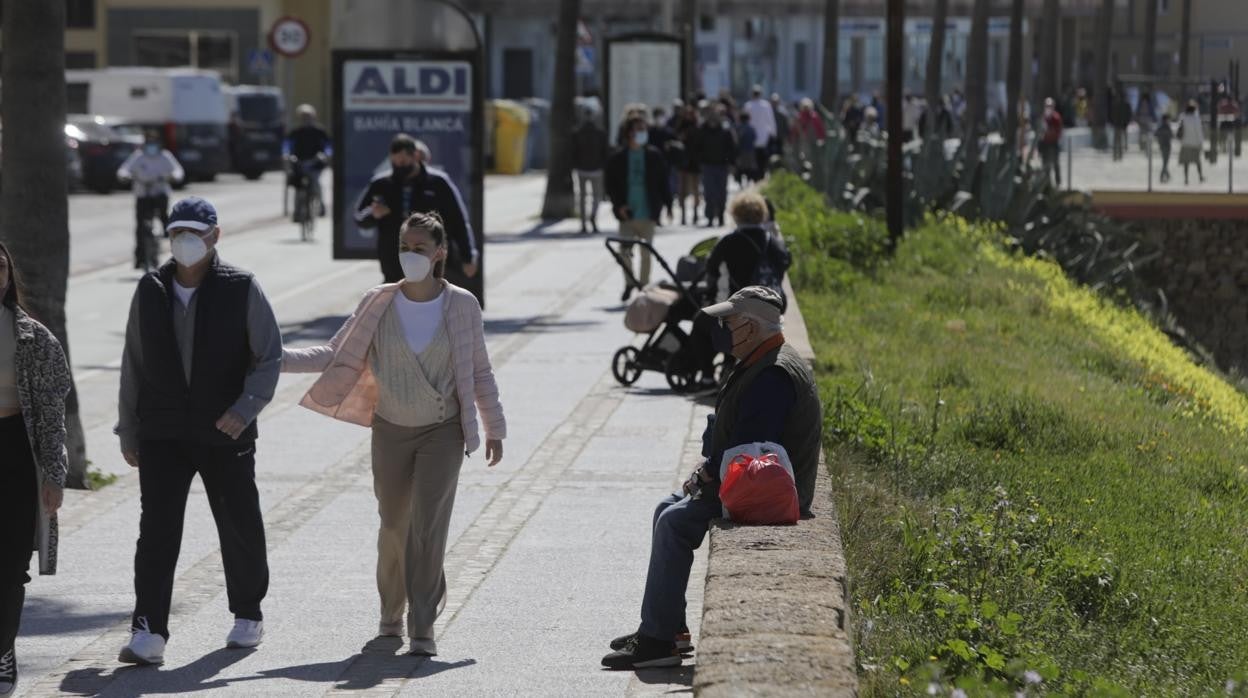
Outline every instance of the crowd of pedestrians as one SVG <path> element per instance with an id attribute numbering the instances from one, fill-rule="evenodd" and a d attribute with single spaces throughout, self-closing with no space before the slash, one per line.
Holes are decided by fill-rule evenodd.
<path id="1" fill-rule="evenodd" d="M 713 99 L 700 92 L 673 102 L 672 106 L 625 105 L 618 132 L 607 135 L 601 112 L 589 107 L 581 111 L 573 138 L 573 164 L 578 190 L 582 233 L 599 232 L 596 213 L 605 195 L 612 200 L 613 212 L 631 217 L 613 197 L 609 162 L 627 150 L 652 149 L 662 156 L 662 175 L 666 182 L 666 195 L 656 208 L 646 207 L 654 222 L 687 225 L 723 226 L 729 185 L 733 180 L 742 188 L 761 181 L 774 161 L 804 139 L 822 140 L 828 131 L 812 100 L 804 99 L 796 104 L 786 104 L 778 94 L 765 95 L 762 85 L 755 85 L 748 101 L 740 105 L 726 90 Z M 621 180 L 616 180 L 617 192 L 626 197 Z"/>

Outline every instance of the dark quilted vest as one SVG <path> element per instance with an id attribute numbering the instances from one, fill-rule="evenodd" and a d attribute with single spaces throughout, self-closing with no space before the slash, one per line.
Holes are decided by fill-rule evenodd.
<path id="1" fill-rule="evenodd" d="M 779 366 L 787 372 L 795 388 L 795 402 L 789 414 L 780 443 L 789 455 L 794 471 L 802 514 L 809 513 L 818 472 L 822 430 L 822 406 L 815 380 L 809 366 L 791 346 L 785 344 L 768 353 L 748 368 L 738 368 L 721 391 L 717 400 L 715 426 L 712 438 L 711 453 L 720 453 L 728 448 L 732 429 L 736 422 L 740 400 L 749 392 L 748 388 L 763 370 L 772 366 Z M 712 471 L 718 474 L 720 463 L 712 463 Z"/>
<path id="2" fill-rule="evenodd" d="M 252 274 L 228 265 L 214 257 L 211 268 L 196 293 L 191 381 L 187 385 L 173 323 L 173 304 L 177 303 L 173 290 L 174 263 L 170 261 L 158 270 L 143 277 L 139 285 L 139 318 L 142 342 L 142 371 L 138 407 L 141 440 L 185 440 L 208 444 L 249 444 L 258 437 L 254 421 L 235 442 L 215 428 L 216 421 L 242 396 L 246 376 L 252 362 L 247 330 L 248 297 L 252 282 Z"/>

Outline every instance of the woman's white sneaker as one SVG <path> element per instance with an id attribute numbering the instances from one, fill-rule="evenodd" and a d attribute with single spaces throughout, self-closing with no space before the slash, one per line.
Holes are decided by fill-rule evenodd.
<path id="1" fill-rule="evenodd" d="M 234 626 L 227 638 L 226 644 L 227 648 L 254 648 L 261 643 L 263 636 L 263 621 L 255 621 L 243 619 L 236 619 Z"/>

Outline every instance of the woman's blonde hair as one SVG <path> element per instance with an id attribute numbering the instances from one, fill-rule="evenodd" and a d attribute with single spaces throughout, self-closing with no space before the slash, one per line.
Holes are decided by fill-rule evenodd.
<path id="1" fill-rule="evenodd" d="M 413 213 L 404 221 L 399 236 L 408 231 L 422 231 L 427 233 L 438 247 L 446 246 L 446 235 L 443 220 L 439 213 L 433 211 L 427 213 L 419 212 Z M 443 279 L 445 274 L 445 259 L 435 263 L 432 273 L 436 279 Z"/>
<path id="2" fill-rule="evenodd" d="M 755 191 L 751 190 L 737 194 L 733 199 L 729 208 L 729 213 L 737 224 L 756 225 L 762 225 L 767 219 L 768 211 L 765 199 Z"/>

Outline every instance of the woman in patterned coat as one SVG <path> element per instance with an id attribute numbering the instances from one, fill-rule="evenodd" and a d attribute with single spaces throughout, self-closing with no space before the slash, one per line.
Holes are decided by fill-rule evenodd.
<path id="1" fill-rule="evenodd" d="M 0 696 L 8 696 L 16 690 L 17 676 L 15 649 L 32 551 L 38 549 L 40 574 L 55 574 L 57 534 L 55 515 L 60 506 L 67 469 L 64 420 L 65 400 L 70 388 L 70 375 L 61 346 L 48 329 L 25 313 L 19 301 L 15 263 L 7 248 L 0 242 Z"/>

